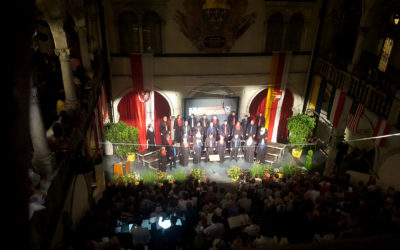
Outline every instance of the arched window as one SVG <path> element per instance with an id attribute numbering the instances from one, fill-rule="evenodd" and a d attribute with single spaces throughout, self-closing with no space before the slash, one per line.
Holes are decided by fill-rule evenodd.
<path id="1" fill-rule="evenodd" d="M 265 48 L 266 48 L 266 52 L 279 51 L 281 50 L 282 42 L 283 30 L 284 26 L 283 17 L 281 13 L 276 13 L 272 15 L 271 15 L 268 21 L 267 34 Z"/>
<path id="2" fill-rule="evenodd" d="M 139 24 L 137 16 L 134 13 L 130 12 L 124 12 L 119 15 L 119 20 L 118 18 L 119 23 L 120 43 L 120 52 L 123 53 L 129 53 L 140 52 L 140 47 Z"/>
<path id="3" fill-rule="evenodd" d="M 300 13 L 296 13 L 290 18 L 289 25 L 286 36 L 284 49 L 286 50 L 293 51 L 299 51 L 300 49 L 301 41 L 304 28 L 304 18 L 302 14 Z"/>
<path id="4" fill-rule="evenodd" d="M 148 53 L 161 53 L 162 49 L 161 42 L 161 19 L 158 14 L 157 14 L 153 12 L 147 12 L 143 17 L 142 24 L 143 22 L 143 52 Z"/>

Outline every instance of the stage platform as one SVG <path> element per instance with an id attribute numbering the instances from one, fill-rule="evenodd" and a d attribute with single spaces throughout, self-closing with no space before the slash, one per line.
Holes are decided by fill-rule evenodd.
<path id="1" fill-rule="evenodd" d="M 143 166 L 153 169 L 158 169 L 158 161 L 159 149 L 153 151 L 144 150 L 136 153 L 137 159 L 141 162 Z M 284 150 L 287 146 L 285 144 L 269 142 L 267 144 L 267 154 L 265 159 L 268 164 L 273 165 L 283 154 Z M 224 160 L 231 158 L 229 150 L 227 149 L 224 156 Z M 242 150 L 238 151 L 238 158 L 245 158 Z M 204 150 L 202 153 L 201 160 L 206 160 L 206 154 Z M 189 157 L 189 161 L 193 161 L 193 153 L 192 151 Z M 176 163 L 180 162 L 177 158 Z M 255 156 L 254 159 L 255 161 Z"/>

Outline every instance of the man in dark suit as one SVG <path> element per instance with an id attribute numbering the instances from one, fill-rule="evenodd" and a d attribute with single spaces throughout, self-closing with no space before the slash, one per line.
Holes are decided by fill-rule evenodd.
<path id="1" fill-rule="evenodd" d="M 238 120 L 237 116 L 235 111 L 232 111 L 230 115 L 228 117 L 228 122 L 229 126 L 233 129 L 236 124 Z"/>
<path id="2" fill-rule="evenodd" d="M 194 131 L 197 124 L 197 120 L 194 114 L 191 114 L 190 118 L 188 120 L 189 125 L 192 131 L 192 134 L 194 134 Z"/>
<path id="3" fill-rule="evenodd" d="M 257 127 L 257 130 L 258 132 L 261 127 L 265 127 L 265 117 L 264 117 L 262 112 L 260 112 L 255 121 L 255 123 Z"/>
<path id="4" fill-rule="evenodd" d="M 165 116 L 163 117 L 163 121 L 161 121 L 159 128 L 160 134 L 162 138 L 162 144 L 165 145 L 166 145 L 166 136 L 170 134 L 170 125 L 169 125 L 167 116 Z"/>

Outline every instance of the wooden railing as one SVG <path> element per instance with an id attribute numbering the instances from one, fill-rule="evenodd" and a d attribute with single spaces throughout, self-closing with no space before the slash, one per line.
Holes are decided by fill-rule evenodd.
<path id="1" fill-rule="evenodd" d="M 316 66 L 315 73 L 321 75 L 325 81 L 330 84 L 345 91 L 347 95 L 351 96 L 354 99 L 364 104 L 364 106 L 371 111 L 384 118 L 387 119 L 390 113 L 392 106 L 394 98 L 394 93 L 388 94 L 383 91 L 376 88 L 369 82 L 363 79 L 360 79 L 359 77 L 344 70 L 340 69 L 331 63 L 318 57 Z"/>

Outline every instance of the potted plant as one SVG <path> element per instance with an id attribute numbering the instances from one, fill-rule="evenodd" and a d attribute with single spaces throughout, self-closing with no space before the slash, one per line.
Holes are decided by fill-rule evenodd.
<path id="1" fill-rule="evenodd" d="M 288 136 L 289 143 L 294 146 L 292 153 L 293 157 L 297 158 L 301 157 L 302 149 L 306 146 L 308 138 L 312 135 L 313 130 L 315 127 L 315 119 L 305 114 L 297 114 L 287 119 L 287 128 L 289 132 L 289 138 Z"/>
<path id="2" fill-rule="evenodd" d="M 271 176 L 275 174 L 275 169 L 269 165 L 265 164 L 261 164 L 258 162 L 257 162 L 253 164 L 250 170 L 250 177 L 253 178 L 256 176 L 258 176 L 263 179 L 264 179 L 268 176 Z"/>
<path id="3" fill-rule="evenodd" d="M 138 144 L 139 134 L 137 127 L 129 126 L 125 123 L 121 121 L 117 123 L 108 123 L 105 127 L 104 134 L 106 140 L 114 144 L 115 148 L 114 152 L 118 155 L 126 157 L 132 155 L 132 152 L 136 152 L 139 148 Z"/>
<path id="4" fill-rule="evenodd" d="M 234 181 L 238 181 L 240 176 L 243 174 L 243 170 L 239 167 L 237 166 L 233 166 L 226 172 L 228 173 L 228 177 L 229 177 Z"/>

